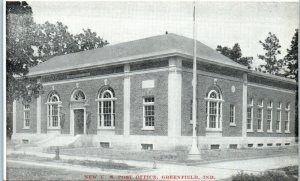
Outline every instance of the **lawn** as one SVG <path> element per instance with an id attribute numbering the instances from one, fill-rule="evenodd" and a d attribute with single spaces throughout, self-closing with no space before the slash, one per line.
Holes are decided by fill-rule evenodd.
<path id="1" fill-rule="evenodd" d="M 186 160 L 188 154 L 188 150 L 180 149 L 173 151 L 165 151 L 149 150 L 137 151 L 133 151 L 116 149 L 93 147 L 82 147 L 80 148 L 64 148 L 60 149 L 60 154 L 65 155 L 87 156 L 94 157 L 98 157 L 116 160 L 132 160 L 153 161 L 153 160 L 169 162 L 182 162 Z M 201 150 L 203 160 L 204 162 L 211 161 L 234 160 L 241 159 L 260 158 L 276 156 L 283 155 L 287 155 L 298 154 L 298 146 L 292 146 L 288 147 L 278 147 L 259 149 L 261 148 L 237 149 L 213 150 Z M 47 152 L 54 153 L 54 150 L 50 151 Z"/>
<path id="2" fill-rule="evenodd" d="M 67 170 L 48 168 L 44 167 L 43 168 L 31 166 L 31 167 L 23 165 L 10 163 L 8 164 L 7 165 L 7 170 L 6 172 L 7 176 L 7 180 L 16 180 L 20 181 L 20 180 L 24 181 L 41 180 L 87 180 L 86 177 L 90 175 L 96 175 L 92 173 L 80 172 L 79 172 Z"/>

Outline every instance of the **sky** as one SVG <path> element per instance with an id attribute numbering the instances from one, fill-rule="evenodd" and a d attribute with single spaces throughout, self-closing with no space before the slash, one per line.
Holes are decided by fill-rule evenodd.
<path id="1" fill-rule="evenodd" d="M 69 31 L 73 34 L 81 33 L 83 29 L 89 28 L 94 31 L 102 38 L 106 39 L 111 45 L 123 42 L 164 34 L 166 31 L 192 38 L 193 36 L 193 2 L 185 1 L 123 1 L 119 2 L 113 1 L 84 1 L 27 1 L 32 8 L 34 20 L 38 23 L 43 23 L 46 21 L 53 23 L 59 21 L 68 26 Z M 290 43 L 295 32 L 299 25 L 299 14 L 297 2 L 240 2 L 236 1 L 224 2 L 220 2 L 196 1 L 196 36 L 198 40 L 214 49 L 219 45 L 232 47 L 235 43 L 239 43 L 241 47 L 243 56 L 252 56 L 254 59 L 254 67 L 262 63 L 258 60 L 257 55 L 265 53 L 258 41 L 266 39 L 268 32 L 274 33 L 278 38 L 282 47 L 282 56 L 286 55 L 286 49 L 290 47 Z"/>

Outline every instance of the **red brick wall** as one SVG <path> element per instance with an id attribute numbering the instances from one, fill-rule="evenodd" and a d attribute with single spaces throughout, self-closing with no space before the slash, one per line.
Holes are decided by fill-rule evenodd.
<path id="1" fill-rule="evenodd" d="M 165 72 L 159 72 L 134 75 L 131 76 L 131 94 L 130 98 L 131 106 L 130 111 L 131 109 L 130 116 L 130 135 L 167 135 L 168 127 L 168 71 Z M 155 100 L 155 130 L 151 131 L 141 130 L 143 126 L 143 96 L 154 96 Z M 155 87 L 147 89 L 142 89 L 142 80 L 154 80 Z"/>
<path id="2" fill-rule="evenodd" d="M 295 136 L 295 94 L 287 93 L 281 91 L 273 90 L 257 87 L 252 86 L 248 86 L 248 97 L 252 97 L 253 99 L 253 128 L 254 132 L 252 133 L 247 133 L 247 136 L 258 136 L 263 137 L 261 136 L 270 137 L 290 137 Z M 263 112 L 263 132 L 257 132 L 257 104 L 260 99 L 264 99 Z M 270 100 L 274 101 L 273 102 L 273 108 L 272 115 L 273 113 L 272 127 L 273 133 L 267 133 L 267 102 Z M 282 133 L 276 133 L 276 109 L 279 101 L 280 102 L 282 103 L 281 122 Z M 286 114 L 285 109 L 286 103 L 290 103 L 290 132 L 292 133 L 284 133 L 284 120 Z"/>
<path id="3" fill-rule="evenodd" d="M 71 95 L 74 89 L 76 89 L 76 83 L 79 83 L 79 86 L 84 92 L 89 105 L 86 109 L 87 112 L 91 113 L 91 122 L 89 127 L 87 130 L 88 134 L 97 134 L 97 103 L 95 100 L 97 97 L 98 92 L 101 87 L 105 85 L 104 83 L 104 79 L 96 79 L 98 80 L 93 80 L 73 82 L 69 83 L 58 84 L 54 85 L 54 89 L 58 92 L 61 98 L 63 109 L 62 111 L 65 113 L 65 124 L 63 130 L 63 134 L 70 134 L 70 101 Z M 107 84 L 113 88 L 117 99 L 115 103 L 115 111 L 116 115 L 115 122 L 115 134 L 123 134 L 123 77 L 116 77 L 114 78 L 107 78 Z M 52 85 L 44 86 L 44 93 L 42 97 L 42 132 L 45 133 L 47 128 L 47 108 L 46 104 L 48 96 L 52 89 Z"/>
<path id="4" fill-rule="evenodd" d="M 222 117 L 223 123 L 222 131 L 223 136 L 242 136 L 242 84 L 241 80 L 239 81 L 228 80 L 228 79 L 215 76 L 201 75 L 198 74 L 197 81 L 197 105 L 198 103 L 197 110 L 197 130 L 198 130 L 197 134 L 200 136 L 206 135 L 206 102 L 204 99 L 207 93 L 214 84 L 214 79 L 217 78 L 217 84 L 222 92 L 224 101 L 222 105 L 223 111 Z M 192 124 L 190 124 L 190 113 L 191 109 L 192 91 L 192 73 L 184 71 L 183 70 L 182 77 L 182 135 L 192 135 Z M 236 126 L 233 127 L 229 125 L 229 119 L 230 103 L 235 105 Z M 231 87 L 234 85 L 236 90 L 233 94 L 231 91 Z"/>
<path id="5" fill-rule="evenodd" d="M 17 101 L 16 104 L 16 132 L 19 133 L 36 133 L 37 128 L 36 125 L 37 121 L 36 120 L 36 109 L 37 105 L 36 103 L 36 99 L 33 98 L 30 104 L 30 114 L 31 118 L 30 123 L 30 129 L 23 129 L 24 121 L 24 105 L 23 105 L 21 100 Z"/>

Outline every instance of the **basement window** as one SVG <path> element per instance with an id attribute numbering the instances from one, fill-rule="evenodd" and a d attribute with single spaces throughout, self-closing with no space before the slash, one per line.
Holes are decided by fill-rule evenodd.
<path id="1" fill-rule="evenodd" d="M 267 146 L 273 146 L 273 144 L 272 143 L 268 143 Z"/>
<path id="2" fill-rule="evenodd" d="M 142 150 L 153 150 L 153 144 L 141 144 L 142 148 Z"/>
<path id="3" fill-rule="evenodd" d="M 263 144 L 257 144 L 257 147 L 263 147 Z"/>
<path id="4" fill-rule="evenodd" d="M 237 149 L 237 144 L 230 144 L 229 147 L 231 149 Z"/>
<path id="5" fill-rule="evenodd" d="M 281 146 L 281 143 L 276 143 L 276 146 Z"/>
<path id="6" fill-rule="evenodd" d="M 110 147 L 110 143 L 108 142 L 100 142 L 100 147 L 105 148 L 109 148 Z"/>
<path id="7" fill-rule="evenodd" d="M 22 143 L 25 144 L 29 144 L 29 140 L 27 139 L 22 139 Z"/>
<path id="8" fill-rule="evenodd" d="M 252 148 L 253 146 L 253 144 L 248 144 L 248 148 Z"/>
<path id="9" fill-rule="evenodd" d="M 211 144 L 211 149 L 219 149 L 220 147 L 220 145 L 218 144 L 213 144 L 212 146 Z"/>
<path id="10" fill-rule="evenodd" d="M 285 143 L 286 146 L 290 145 L 290 143 Z"/>

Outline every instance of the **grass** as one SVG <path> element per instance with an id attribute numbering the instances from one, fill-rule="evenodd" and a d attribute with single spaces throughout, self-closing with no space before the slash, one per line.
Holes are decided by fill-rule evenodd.
<path id="1" fill-rule="evenodd" d="M 74 165 L 80 165 L 84 166 L 95 167 L 104 169 L 108 169 L 127 170 L 136 170 L 141 169 L 134 166 L 131 166 L 127 164 L 123 163 L 118 163 L 114 162 L 111 160 L 104 162 L 106 161 L 100 161 L 80 160 L 73 160 L 75 159 L 69 160 L 71 159 L 65 160 L 55 160 L 54 158 L 40 157 L 32 155 L 20 154 L 11 154 L 6 157 L 15 160 L 26 160 L 40 162 L 49 162 L 66 163 Z"/>
<path id="2" fill-rule="evenodd" d="M 273 171 L 267 171 L 257 175 L 251 174 L 249 174 L 241 172 L 233 176 L 232 176 L 231 180 L 234 181 L 295 181 L 299 180 L 297 178 L 298 175 L 295 175 L 295 170 L 297 170 L 296 172 L 298 173 L 298 166 L 294 166 L 290 167 L 287 167 Z M 290 170 L 293 170 L 293 172 L 290 172 Z M 285 170 L 287 171 L 284 171 Z"/>
<path id="3" fill-rule="evenodd" d="M 31 166 L 26 165 L 26 166 L 9 163 L 7 166 L 6 174 L 7 176 L 7 180 L 26 180 L 30 181 L 35 180 L 83 180 L 85 179 L 85 175 L 91 175 L 92 173 L 73 171 L 59 169 L 47 168 L 42 168 Z"/>
<path id="4" fill-rule="evenodd" d="M 93 147 L 82 147 L 80 148 L 64 148 L 60 149 L 60 154 L 65 155 L 87 156 L 94 157 L 98 157 L 110 159 L 121 160 L 131 160 L 152 161 L 157 160 L 155 161 L 177 162 L 181 162 L 185 161 L 188 155 L 188 150 L 183 148 L 178 149 L 173 151 L 160 151 L 156 150 L 148 151 L 131 151 L 127 150 L 113 149 Z M 278 147 L 259 149 L 252 148 L 242 149 L 236 149 L 214 150 L 201 150 L 203 161 L 231 160 L 263 157 L 268 157 L 280 155 L 288 155 L 297 154 L 298 150 L 296 146 L 289 147 Z M 48 152 L 54 153 L 54 151 L 50 151 Z"/>

